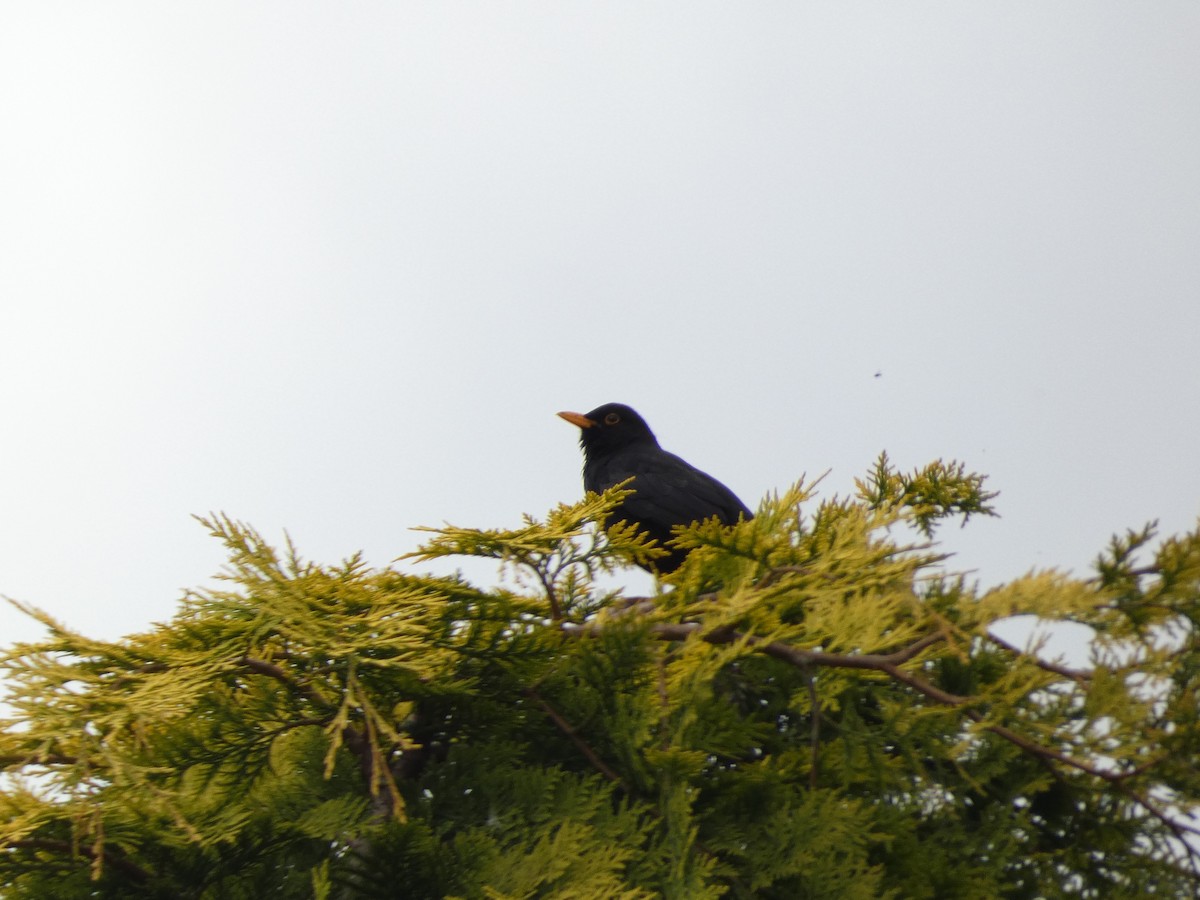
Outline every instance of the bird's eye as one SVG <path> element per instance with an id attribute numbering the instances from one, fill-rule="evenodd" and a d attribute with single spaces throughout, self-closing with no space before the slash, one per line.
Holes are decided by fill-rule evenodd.
<path id="1" fill-rule="evenodd" d="M 607 425 L 615 425 L 621 421 L 619 414 L 611 412 L 605 416 L 604 423 Z"/>

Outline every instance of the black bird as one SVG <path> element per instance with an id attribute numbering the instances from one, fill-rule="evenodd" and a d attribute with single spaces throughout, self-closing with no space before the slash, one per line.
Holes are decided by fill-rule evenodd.
<path id="1" fill-rule="evenodd" d="M 672 526 L 688 524 L 715 516 L 725 525 L 752 518 L 751 512 L 728 487 L 675 455 L 663 450 L 648 426 L 638 413 L 626 405 L 611 402 L 584 414 L 560 411 L 559 416 L 581 428 L 580 442 L 585 458 L 583 473 L 585 490 L 598 493 L 632 477 L 631 487 L 635 492 L 622 502 L 604 524 L 608 525 L 623 519 L 637 526 L 671 554 L 653 560 L 647 568 L 660 574 L 671 573 L 681 565 L 688 551 L 670 547 L 665 543 L 672 538 Z"/>

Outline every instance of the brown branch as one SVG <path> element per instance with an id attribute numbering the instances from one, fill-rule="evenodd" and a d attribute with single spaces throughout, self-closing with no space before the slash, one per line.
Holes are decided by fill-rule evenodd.
<path id="1" fill-rule="evenodd" d="M 554 589 L 553 580 L 548 578 L 547 576 L 539 567 L 529 564 L 534 570 L 542 584 L 545 591 L 547 600 L 550 607 L 551 620 L 557 622 L 562 619 L 561 607 Z"/>
<path id="2" fill-rule="evenodd" d="M 73 857 L 78 856 L 94 862 L 98 854 L 103 864 L 127 876 L 138 883 L 143 883 L 151 879 L 151 873 L 124 857 L 116 856 L 110 851 L 106 849 L 97 854 L 94 850 L 65 841 L 30 838 L 8 842 L 4 847 L 64 854 Z"/>
<path id="3" fill-rule="evenodd" d="M 1018 647 L 988 631 L 986 635 L 987 639 L 1006 651 L 1022 658 L 1028 659 L 1040 668 L 1051 673 L 1057 674 L 1081 684 L 1086 683 L 1093 677 L 1091 672 L 1075 669 L 1052 662 L 1046 661 L 1034 654 Z"/>
<path id="4" fill-rule="evenodd" d="M 1120 780 L 1124 780 L 1141 775 L 1168 759 L 1172 755 L 1168 753 L 1148 760 L 1139 766 L 1119 772 Z"/>
<path id="5" fill-rule="evenodd" d="M 959 707 L 975 702 L 974 698 L 950 693 L 901 668 L 902 664 L 914 658 L 921 652 L 944 638 L 941 633 L 932 633 L 890 654 L 835 654 L 798 648 L 779 642 L 769 642 L 722 627 L 702 634 L 701 639 L 714 644 L 725 644 L 743 640 L 754 649 L 802 668 L 817 666 L 872 670 L 881 672 L 944 705 Z M 984 725 L 987 730 L 1028 752 L 1045 759 L 1051 759 L 1114 784 L 1124 781 L 1131 773 L 1102 769 L 1024 737 L 1001 725 Z M 660 623 L 650 627 L 653 633 L 665 639 L 681 640 L 700 631 L 698 623 L 673 624 Z M 964 714 L 981 725 L 985 720 L 982 713 L 969 709 Z"/>
<path id="6" fill-rule="evenodd" d="M 651 633 L 664 640 L 684 640 L 695 634 L 709 644 L 720 645 L 742 641 L 755 650 L 804 669 L 819 666 L 879 671 L 939 703 L 953 707 L 963 707 L 978 701 L 974 698 L 950 693 L 900 667 L 946 637 L 942 632 L 933 632 L 890 654 L 837 654 L 798 648 L 776 641 L 766 641 L 724 626 L 702 633 L 700 623 L 656 623 L 650 627 Z M 1177 821 L 1161 810 L 1149 799 L 1129 786 L 1126 780 L 1149 769 L 1148 764 L 1133 770 L 1122 771 L 1106 770 L 1025 737 L 1002 725 L 983 725 L 986 730 L 1044 761 L 1053 761 L 1103 780 L 1154 816 L 1182 840 L 1184 833 L 1200 835 L 1200 829 Z M 978 710 L 966 709 L 965 716 L 982 725 L 986 719 Z M 1191 860 L 1196 854 L 1185 841 Z M 1065 670 L 1057 673 L 1070 678 L 1065 667 L 1054 667 Z"/>
<path id="7" fill-rule="evenodd" d="M 1148 798 L 1122 784 L 1116 784 L 1119 790 L 1161 822 L 1182 846 L 1187 854 L 1187 862 L 1193 874 L 1200 878 L 1200 853 L 1187 838 L 1190 836 L 1200 836 L 1200 828 L 1186 824 L 1175 819 L 1160 809 Z"/>
<path id="8" fill-rule="evenodd" d="M 871 670 L 882 672 L 941 703 L 955 707 L 969 702 L 970 698 L 949 693 L 904 670 L 899 667 L 914 658 L 924 650 L 944 639 L 944 635 L 937 632 L 925 636 L 908 646 L 889 654 L 837 654 L 799 648 L 777 641 L 767 641 L 724 627 L 700 634 L 701 639 L 711 644 L 725 644 L 743 641 L 757 651 L 799 667 L 817 666 Z M 682 640 L 701 631 L 700 623 L 658 623 L 650 627 L 651 632 L 662 639 Z"/>
<path id="9" fill-rule="evenodd" d="M 1101 779 L 1114 784 L 1121 782 L 1128 776 L 1124 773 L 1103 769 L 1050 747 L 1047 747 L 1021 735 L 1004 726 L 992 724 L 984 724 L 986 730 L 1012 743 L 1023 750 L 1044 759 L 1053 760 Z M 976 710 L 966 710 L 966 716 L 976 722 L 983 724 L 986 718 Z"/>
<path id="10" fill-rule="evenodd" d="M 330 705 L 312 686 L 296 680 L 291 674 L 281 667 L 267 661 L 247 656 L 243 656 L 237 659 L 236 664 L 257 674 L 263 675 L 278 681 L 288 686 L 305 699 L 314 704 L 328 708 Z"/>
<path id="11" fill-rule="evenodd" d="M 538 706 L 555 725 L 576 747 L 594 768 L 612 782 L 625 788 L 624 783 L 619 774 L 605 763 L 570 724 L 546 701 L 534 689 L 524 689 L 523 694 L 535 702 Z"/>
<path id="12" fill-rule="evenodd" d="M 9 767 L 31 765 L 58 766 L 66 766 L 75 765 L 80 761 L 78 757 L 60 754 L 38 754 L 17 754 L 0 756 L 0 769 L 5 769 Z"/>

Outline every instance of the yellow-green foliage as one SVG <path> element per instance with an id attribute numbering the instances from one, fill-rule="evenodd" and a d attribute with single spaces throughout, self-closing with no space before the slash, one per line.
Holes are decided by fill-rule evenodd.
<path id="1" fill-rule="evenodd" d="M 662 552 L 629 528 L 596 529 L 622 490 L 557 508 L 510 529 L 431 528 L 426 546 L 391 569 L 371 570 L 359 558 L 324 567 L 275 550 L 249 527 L 217 515 L 204 523 L 230 551 L 221 589 L 190 593 L 172 621 L 116 642 L 94 641 L 25 606 L 48 630 L 44 641 L 10 648 L 3 659 L 10 713 L 0 733 L 0 894 L 6 898 L 151 897 L 775 898 L 1188 896 L 1200 882 L 1200 840 L 1183 814 L 1200 800 L 1197 624 L 1200 620 L 1200 534 L 1175 536 L 1152 553 L 1150 528 L 1113 539 L 1092 580 L 1039 571 L 982 594 L 943 570 L 945 559 L 929 541 L 944 518 L 993 514 L 981 477 L 939 461 L 905 476 L 882 457 L 852 498 L 817 499 L 805 483 L 763 501 L 755 518 L 727 529 L 712 520 L 681 530 L 676 541 L 694 550 L 683 567 L 645 599 L 602 588 L 598 576 Z M 992 626 L 1013 614 L 1084 624 L 1096 633 L 1096 664 L 1076 672 L 1000 640 Z M 419 573 L 422 560 L 467 555 L 500 561 L 510 577 L 503 588 Z"/>

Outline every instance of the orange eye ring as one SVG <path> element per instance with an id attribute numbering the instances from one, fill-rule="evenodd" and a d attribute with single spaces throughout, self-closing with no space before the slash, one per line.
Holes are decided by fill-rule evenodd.
<path id="1" fill-rule="evenodd" d="M 619 414 L 611 412 L 605 416 L 604 423 L 609 426 L 617 424 L 621 421 Z"/>

